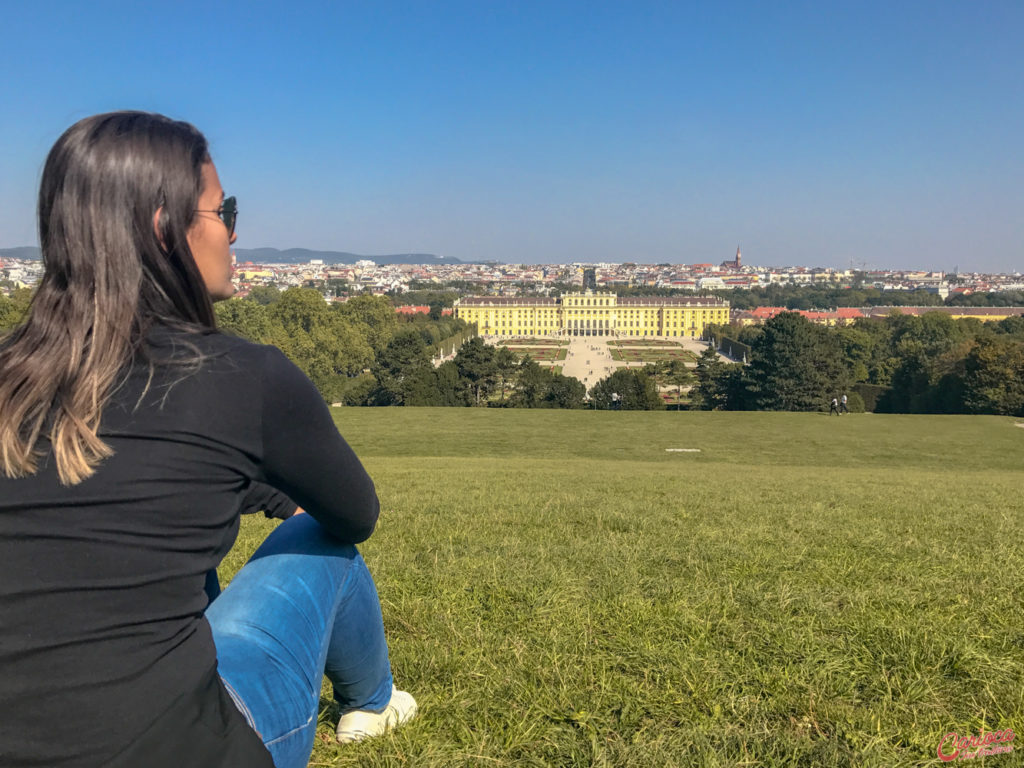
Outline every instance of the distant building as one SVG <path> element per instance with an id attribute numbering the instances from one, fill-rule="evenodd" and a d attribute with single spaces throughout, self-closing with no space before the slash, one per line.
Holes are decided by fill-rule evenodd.
<path id="1" fill-rule="evenodd" d="M 940 298 L 945 299 L 949 296 L 950 290 L 947 283 L 940 283 L 932 285 L 926 285 L 922 287 L 928 292 L 937 294 Z"/>
<path id="2" fill-rule="evenodd" d="M 455 316 L 476 325 L 482 335 L 507 336 L 615 336 L 638 337 L 699 338 L 708 323 L 725 324 L 729 321 L 729 302 L 713 297 L 619 297 L 613 293 L 578 292 L 568 293 L 556 298 L 466 297 L 455 301 Z"/>
<path id="3" fill-rule="evenodd" d="M 731 261 L 725 261 L 721 263 L 720 267 L 736 270 L 740 270 L 741 266 L 741 254 L 739 246 L 737 248 L 735 259 Z"/>
<path id="4" fill-rule="evenodd" d="M 719 289 L 723 289 L 726 287 L 725 283 L 721 277 L 711 276 L 713 277 L 702 277 L 697 282 L 697 286 L 699 290 Z"/>
<path id="5" fill-rule="evenodd" d="M 589 290 L 597 290 L 596 268 L 592 267 L 583 268 L 583 277 L 582 284 L 584 291 Z"/>

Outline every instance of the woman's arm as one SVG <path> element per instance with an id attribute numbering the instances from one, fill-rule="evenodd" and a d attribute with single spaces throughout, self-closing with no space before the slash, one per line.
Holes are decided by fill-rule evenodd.
<path id="1" fill-rule="evenodd" d="M 370 537 L 379 514 L 379 504 L 374 485 L 356 455 L 338 432 L 325 402 L 310 380 L 276 348 L 267 347 L 263 376 L 262 434 L 263 440 L 263 469 L 267 483 L 285 494 L 312 516 L 331 534 L 348 543 L 358 543 Z"/>
<path id="2" fill-rule="evenodd" d="M 258 481 L 253 481 L 250 485 L 240 507 L 240 514 L 256 513 L 262 511 L 267 518 L 284 520 L 301 511 L 294 502 L 284 494 L 271 486 Z"/>

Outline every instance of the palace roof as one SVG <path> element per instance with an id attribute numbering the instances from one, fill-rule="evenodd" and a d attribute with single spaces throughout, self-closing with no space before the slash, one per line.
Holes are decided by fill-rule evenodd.
<path id="1" fill-rule="evenodd" d="M 459 305 L 463 307 L 472 306 L 554 306 L 558 304 L 559 300 L 555 298 L 537 297 L 465 297 L 458 300 Z"/>
<path id="2" fill-rule="evenodd" d="M 675 296 L 673 297 L 625 297 L 619 298 L 617 304 L 621 306 L 703 306 L 728 307 L 728 301 L 715 297 Z"/>
<path id="3" fill-rule="evenodd" d="M 673 297 L 621 297 L 616 300 L 619 307 L 642 306 L 695 306 L 728 307 L 728 301 L 715 297 L 677 296 Z M 562 303 L 561 298 L 525 297 L 483 297 L 476 296 L 460 298 L 459 306 L 467 307 L 494 306 L 498 307 L 513 306 L 556 306 Z"/>

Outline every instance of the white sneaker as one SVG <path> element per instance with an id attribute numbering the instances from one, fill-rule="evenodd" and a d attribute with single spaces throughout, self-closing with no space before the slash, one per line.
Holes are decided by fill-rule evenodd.
<path id="1" fill-rule="evenodd" d="M 380 735 L 408 721 L 416 714 L 418 707 L 412 695 L 393 686 L 392 695 L 387 706 L 381 713 L 363 710 L 353 710 L 341 715 L 336 731 L 338 743 L 351 743 Z"/>

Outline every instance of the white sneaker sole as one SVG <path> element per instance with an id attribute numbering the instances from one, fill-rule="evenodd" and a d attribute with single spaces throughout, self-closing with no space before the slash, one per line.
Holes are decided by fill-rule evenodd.
<path id="1" fill-rule="evenodd" d="M 342 715 L 337 726 L 336 735 L 339 743 L 353 743 L 381 735 L 413 718 L 419 710 L 415 699 L 407 692 L 393 688 L 391 700 L 385 710 L 379 713 L 363 710 L 353 710 Z"/>

